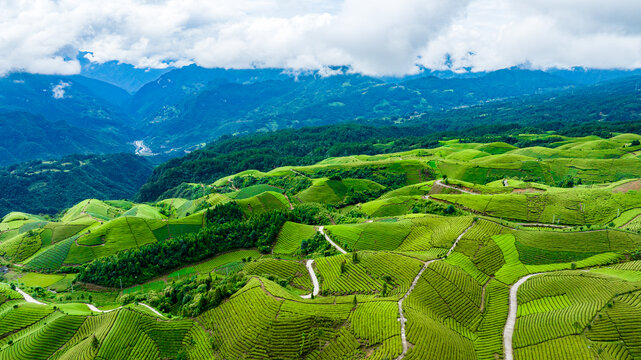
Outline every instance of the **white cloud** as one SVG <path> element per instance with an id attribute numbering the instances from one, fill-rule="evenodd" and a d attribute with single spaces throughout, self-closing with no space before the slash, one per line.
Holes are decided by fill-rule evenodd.
<path id="1" fill-rule="evenodd" d="M 65 98 L 65 88 L 71 86 L 71 83 L 67 82 L 60 81 L 58 84 L 52 87 L 52 97 L 55 99 L 61 99 Z"/>
<path id="2" fill-rule="evenodd" d="M 521 1 L 499 0 L 475 0 L 466 10 L 464 15 L 456 21 L 423 49 L 421 63 L 429 68 L 444 68 L 443 57 L 448 53 L 454 69 L 471 68 L 475 71 L 492 70 L 523 64 L 538 68 L 585 66 L 595 68 L 641 68 L 641 24 L 637 19 L 641 11 L 641 1 L 616 0 L 608 3 L 595 0 L 535 0 Z"/>
<path id="3" fill-rule="evenodd" d="M 74 57 L 78 51 L 90 51 L 89 59 L 97 63 L 116 60 L 140 67 L 164 67 L 169 64 L 180 66 L 194 62 L 207 67 L 284 67 L 298 69 L 325 69 L 332 65 L 350 65 L 353 71 L 377 75 L 417 73 L 419 67 L 488 70 L 522 64 L 539 68 L 575 66 L 641 68 L 641 2 L 634 0 L 614 0 L 606 4 L 600 0 L 399 0 L 395 1 L 375 0 L 237 0 L 233 1 L 177 0 L 0 0 L 0 54 L 0 73 L 17 70 L 41 73 L 76 73 L 81 69 Z"/>

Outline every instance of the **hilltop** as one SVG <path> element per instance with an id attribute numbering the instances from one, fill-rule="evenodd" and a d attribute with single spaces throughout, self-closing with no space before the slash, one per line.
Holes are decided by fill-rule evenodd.
<path id="1" fill-rule="evenodd" d="M 521 133 L 518 137 L 552 146 L 517 146 L 503 142 L 442 141 L 433 147 L 378 154 L 331 157 L 262 171 L 248 169 L 203 183 L 186 182 L 148 203 L 92 199 L 83 200 L 52 220 L 16 211 L 7 215 L 0 224 L 0 255 L 9 267 L 0 290 L 0 358 L 133 358 L 426 359 L 430 358 L 479 359 L 635 358 L 641 354 L 637 339 L 641 281 L 641 135 L 619 133 L 609 138 Z"/>

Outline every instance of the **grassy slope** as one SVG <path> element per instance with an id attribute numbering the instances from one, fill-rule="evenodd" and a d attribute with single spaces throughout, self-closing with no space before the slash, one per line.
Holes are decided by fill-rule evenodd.
<path id="1" fill-rule="evenodd" d="M 386 193 L 377 200 L 355 206 L 366 214 L 379 218 L 352 223 L 325 226 L 326 233 L 345 250 L 359 250 L 355 259 L 351 254 L 317 258 L 313 264 L 320 281 L 321 295 L 309 301 L 298 297 L 313 287 L 304 262 L 262 256 L 254 249 L 233 251 L 197 264 L 188 264 L 146 284 L 126 289 L 124 293 L 144 293 L 165 288 L 172 280 L 214 272 L 218 277 L 241 271 L 250 281 L 226 302 L 194 319 L 158 321 L 134 308 L 90 317 L 85 306 L 76 304 L 41 307 L 20 303 L 7 287 L 0 287 L 0 314 L 7 330 L 0 329 L 0 358 L 31 357 L 175 357 L 181 350 L 194 358 L 352 358 L 367 355 L 374 359 L 395 358 L 402 352 L 397 300 L 406 293 L 425 260 L 442 258 L 467 227 L 449 258 L 430 263 L 403 305 L 411 347 L 405 358 L 491 359 L 502 352 L 502 333 L 506 318 L 509 286 L 528 273 L 556 271 L 527 281 L 518 292 L 519 310 L 514 343 L 516 358 L 549 359 L 590 354 L 594 348 L 616 360 L 640 354 L 635 342 L 640 314 L 641 266 L 634 262 L 618 264 L 629 250 L 641 248 L 641 236 L 627 230 L 598 228 L 613 220 L 617 228 L 634 229 L 641 206 L 635 180 L 615 181 L 617 177 L 636 176 L 624 163 L 637 164 L 635 159 L 626 158 L 620 144 L 631 139 L 623 136 L 605 141 L 597 138 L 568 139 L 553 151 L 537 149 L 515 149 L 505 144 L 444 144 L 441 148 L 388 155 L 333 158 L 313 166 L 293 168 L 311 176 L 324 168 L 366 168 L 407 173 L 409 185 Z M 11 249 L 26 262 L 25 270 L 11 270 L 9 277 L 25 288 L 49 287 L 65 294 L 74 276 L 24 271 L 59 267 L 64 264 L 86 262 L 102 256 L 201 228 L 203 215 L 194 211 L 224 201 L 238 201 L 247 213 L 290 208 L 290 201 L 272 187 L 259 185 L 225 195 L 214 194 L 195 199 L 170 199 L 162 201 L 171 213 L 168 219 L 155 205 L 89 200 L 74 206 L 55 223 L 27 214 L 13 213 L 0 223 L 0 249 Z M 365 179 L 330 180 L 322 176 L 296 196 L 304 202 L 340 203 L 347 188 L 380 189 L 380 185 Z M 289 256 L 317 231 L 313 226 L 288 222 L 281 230 L 274 247 L 274 256 Z M 482 212 L 486 217 L 408 214 L 412 204 L 426 197 Z M 521 221 L 594 225 L 591 229 L 530 229 L 500 219 Z M 556 181 L 569 173 L 586 181 L 604 183 L 567 189 L 553 187 Z M 468 194 L 425 180 L 441 173 L 449 174 L 449 186 L 478 194 Z M 289 167 L 265 173 L 252 172 L 252 176 L 281 176 L 292 174 Z M 287 288 L 267 279 L 286 280 Z M 92 334 L 96 336 L 99 345 L 94 348 Z M 569 161 L 583 153 L 587 158 Z M 502 181 L 510 175 L 507 186 Z"/>

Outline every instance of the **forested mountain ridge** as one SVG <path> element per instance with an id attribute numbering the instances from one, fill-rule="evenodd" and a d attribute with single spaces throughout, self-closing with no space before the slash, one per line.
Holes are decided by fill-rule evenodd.
<path id="1" fill-rule="evenodd" d="M 109 131 L 103 131 L 73 127 L 62 121 L 47 121 L 43 116 L 25 112 L 9 112 L 0 114 L 0 129 L 3 139 L 0 143 L 0 166 L 5 166 L 35 159 L 46 159 L 59 158 L 71 154 L 111 153 L 126 152 L 131 151 L 131 144 L 126 143 L 126 138 Z"/>
<path id="2" fill-rule="evenodd" d="M 375 78 L 354 74 L 341 74 L 324 77 L 317 74 L 301 74 L 294 77 L 267 70 L 256 71 L 258 78 L 250 78 L 251 71 L 239 71 L 226 74 L 211 72 L 211 82 L 196 81 L 189 76 L 196 70 L 183 68 L 166 73 L 158 81 L 140 89 L 145 96 L 135 96 L 132 104 L 152 147 L 160 146 L 161 152 L 182 150 L 185 145 L 198 143 L 214 139 L 224 134 L 250 134 L 256 131 L 270 131 L 293 127 L 316 126 L 367 119 L 380 119 L 384 122 L 391 123 L 418 113 L 438 111 L 464 105 L 471 105 L 497 99 L 562 89 L 574 85 L 570 81 L 543 72 L 512 69 L 495 72 L 477 78 L 461 79 L 440 79 L 432 77 L 420 78 L 398 83 L 388 83 Z M 158 100 L 172 94 L 171 102 Z M 181 83 L 182 78 L 187 84 Z"/>
<path id="3" fill-rule="evenodd" d="M 635 131 L 641 112 L 639 97 L 638 77 L 623 78 L 587 86 L 576 86 L 561 77 L 542 72 L 514 69 L 504 70 L 464 79 L 417 78 L 393 83 L 353 74 L 322 77 L 317 74 L 299 74 L 295 77 L 278 69 L 252 70 L 229 70 L 190 67 L 169 72 L 131 96 L 117 87 L 92 79 L 77 77 L 44 76 L 16 73 L 2 79 L 0 124 L 6 139 L 0 147 L 0 166 L 32 160 L 57 158 L 70 153 L 110 153 L 131 151 L 133 140 L 156 138 L 162 140 L 160 148 L 151 147 L 156 163 L 182 152 L 172 150 L 176 139 L 192 148 L 206 148 L 160 166 L 139 193 L 139 199 L 151 201 L 183 183 L 209 181 L 247 167 L 263 170 L 294 163 L 311 164 L 326 157 L 406 150 L 417 147 L 434 146 L 439 138 L 455 137 L 458 132 L 470 138 L 475 131 L 479 141 L 489 140 L 479 136 L 520 131 L 542 132 L 551 130 L 575 136 L 578 126 L 589 127 L 593 133 L 608 137 L 610 132 Z M 275 133 L 270 132 L 285 127 L 297 128 L 307 125 L 354 121 L 383 128 L 342 126 Z M 229 132 L 249 135 L 255 130 L 260 133 L 249 137 L 225 137 L 206 147 L 203 142 Z M 156 116 L 151 121 L 143 116 L 172 107 L 181 110 L 166 118 Z M 627 122 L 623 127 L 614 123 Z"/>
<path id="4" fill-rule="evenodd" d="M 131 141 L 137 137 L 137 133 L 130 125 L 129 117 L 122 106 L 129 102 L 130 95 L 118 87 L 93 79 L 75 76 L 41 75 L 22 73 L 13 73 L 0 78 L 0 125 L 4 139 L 0 146 L 0 166 L 31 160 L 56 158 L 71 154 L 133 152 Z"/>
<path id="5" fill-rule="evenodd" d="M 96 80 L 74 76 L 42 75 L 23 73 L 12 73 L 0 79 L 0 112 L 21 111 L 42 115 L 48 121 L 64 121 L 72 126 L 97 130 L 109 130 L 121 133 L 127 133 L 129 116 L 119 105 L 127 102 L 129 95 L 123 90 L 115 86 Z"/>
<path id="6" fill-rule="evenodd" d="M 628 121 L 632 123 L 638 122 L 641 118 L 641 76 L 637 75 L 620 79 L 612 80 L 584 87 L 575 88 L 551 94 L 547 94 L 526 96 L 474 106 L 440 112 L 429 112 L 413 119 L 407 123 L 422 123 L 435 129 L 441 129 L 445 127 L 452 130 L 466 128 L 471 123 L 478 125 L 494 125 L 509 122 L 517 122 L 523 125 L 533 125 L 546 122 L 569 123 L 578 123 L 595 121 L 606 122 Z"/>
<path id="7" fill-rule="evenodd" d="M 48 214 L 52 215 L 88 197 L 117 199 L 131 198 L 151 173 L 153 167 L 144 158 L 130 154 L 121 153 L 106 155 L 69 155 L 57 160 L 44 161 L 40 160 L 17 164 L 6 167 L 0 169 L 0 217 L 11 211 L 19 211 L 37 214 Z"/>

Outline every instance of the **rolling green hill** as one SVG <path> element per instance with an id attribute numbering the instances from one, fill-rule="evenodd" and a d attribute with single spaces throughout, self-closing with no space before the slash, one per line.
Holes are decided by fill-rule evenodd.
<path id="1" fill-rule="evenodd" d="M 185 192 L 195 188 L 188 184 L 209 183 L 249 169 L 265 172 L 281 166 L 310 165 L 321 162 L 328 165 L 339 160 L 345 165 L 362 161 L 364 155 L 404 153 L 410 150 L 441 147 L 435 155 L 457 166 L 453 170 L 466 172 L 470 174 L 449 174 L 474 181 L 474 176 L 487 176 L 493 174 L 480 170 L 469 170 L 468 167 L 491 167 L 495 160 L 485 159 L 486 155 L 498 155 L 506 153 L 503 159 L 517 168 L 519 160 L 528 161 L 531 168 L 537 167 L 539 158 L 555 166 L 571 166 L 568 162 L 577 161 L 591 162 L 596 159 L 606 166 L 609 160 L 619 158 L 621 162 L 638 158 L 639 153 L 623 146 L 631 143 L 638 134 L 618 135 L 626 131 L 641 132 L 638 124 L 628 123 L 597 123 L 541 124 L 538 128 L 513 124 L 502 126 L 479 126 L 455 132 L 435 132 L 422 126 L 392 127 L 375 127 L 356 125 L 341 125 L 318 128 L 308 128 L 240 137 L 223 138 L 210 144 L 204 149 L 195 151 L 184 157 L 171 160 L 155 168 L 154 173 L 138 192 L 138 200 L 153 201 Z M 604 137 L 592 136 L 579 138 L 575 135 L 598 130 L 591 126 L 597 127 Z M 610 138 L 608 149 L 599 148 L 598 142 Z"/>
<path id="2" fill-rule="evenodd" d="M 475 143 L 447 140 L 434 147 L 391 153 L 331 157 L 309 164 L 281 166 L 265 171 L 247 169 L 203 183 L 189 183 L 168 195 L 188 195 L 143 203 L 120 200 L 84 199 L 53 219 L 16 211 L 6 215 L 0 223 L 0 264 L 8 266 L 0 282 L 0 359 L 84 359 L 129 358 L 162 359 L 491 359 L 633 359 L 641 355 L 638 339 L 641 309 L 641 147 L 638 134 L 618 134 L 608 138 L 563 136 L 556 134 L 520 134 L 523 139 L 540 138 L 554 146 L 517 146 L 498 141 Z"/>

